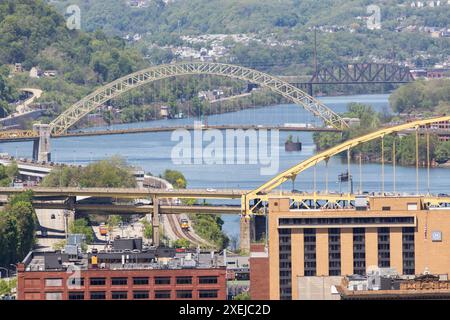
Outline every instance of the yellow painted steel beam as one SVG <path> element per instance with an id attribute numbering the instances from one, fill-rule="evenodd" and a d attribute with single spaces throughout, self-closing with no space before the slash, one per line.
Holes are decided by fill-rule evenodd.
<path id="1" fill-rule="evenodd" d="M 403 131 L 409 129 L 427 125 L 438 122 L 450 121 L 450 116 L 443 116 L 440 117 L 425 119 L 402 124 L 400 125 L 384 128 L 376 131 L 344 142 L 317 154 L 305 160 L 281 173 L 254 190 L 245 195 L 242 200 L 243 212 L 245 214 L 251 214 L 248 204 L 250 200 L 259 199 L 264 195 L 267 194 L 283 183 L 290 179 L 293 179 L 300 173 L 322 161 L 326 160 L 335 155 L 364 143 L 383 137 L 385 135 Z"/>
<path id="2" fill-rule="evenodd" d="M 9 130 L 7 131 L 0 131 L 0 140 L 22 139 L 31 139 L 38 138 L 38 133 L 34 131 L 30 130 Z"/>

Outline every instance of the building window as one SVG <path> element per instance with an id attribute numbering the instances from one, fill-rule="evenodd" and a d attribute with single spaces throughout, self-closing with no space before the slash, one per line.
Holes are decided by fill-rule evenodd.
<path id="1" fill-rule="evenodd" d="M 192 299 L 192 291 L 190 290 L 177 290 L 176 293 L 176 297 L 179 299 Z"/>
<path id="2" fill-rule="evenodd" d="M 171 278 L 169 277 L 155 277 L 155 285 L 169 285 L 171 282 Z"/>
<path id="3" fill-rule="evenodd" d="M 280 300 L 292 300 L 291 267 L 291 229 L 279 229 L 279 274 L 280 296 Z"/>
<path id="4" fill-rule="evenodd" d="M 148 285 L 149 283 L 149 278 L 147 277 L 140 277 L 138 278 L 133 278 L 133 285 Z"/>
<path id="5" fill-rule="evenodd" d="M 46 295 L 46 300 L 62 300 L 62 292 L 47 292 Z"/>
<path id="6" fill-rule="evenodd" d="M 61 287 L 62 285 L 62 279 L 60 278 L 56 279 L 45 279 L 45 286 L 48 287 Z"/>
<path id="7" fill-rule="evenodd" d="M 192 277 L 190 276 L 184 276 L 180 277 L 176 277 L 176 284 L 192 284 Z"/>
<path id="8" fill-rule="evenodd" d="M 134 291 L 133 294 L 133 298 L 136 299 L 149 299 L 149 292 L 147 291 Z"/>
<path id="9" fill-rule="evenodd" d="M 218 296 L 218 290 L 199 290 L 199 298 L 217 298 Z"/>
<path id="10" fill-rule="evenodd" d="M 168 290 L 158 290 L 156 291 L 155 292 L 155 299 L 170 299 L 171 297 L 171 292 Z"/>
<path id="11" fill-rule="evenodd" d="M 84 300 L 84 292 L 69 292 L 68 295 L 68 299 L 71 300 Z"/>
<path id="12" fill-rule="evenodd" d="M 217 284 L 218 282 L 218 277 L 216 276 L 200 276 L 199 279 L 199 284 Z"/>
<path id="13" fill-rule="evenodd" d="M 335 226 L 339 225 L 339 227 L 357 225 L 365 225 L 369 226 L 382 225 L 410 226 L 414 226 L 415 220 L 413 216 L 392 216 L 388 217 L 350 217 L 346 218 L 340 217 L 333 218 L 329 217 L 325 218 L 279 218 L 279 226 L 296 226 L 300 227 L 304 226 L 308 226 L 308 228 L 312 228 L 318 225 L 322 226 L 324 225 L 331 226 Z"/>
<path id="14" fill-rule="evenodd" d="M 391 209 L 391 207 L 389 206 L 383 206 L 382 209 L 382 211 L 390 211 Z"/>
<path id="15" fill-rule="evenodd" d="M 402 230 L 402 245 L 403 267 L 403 274 L 408 275 L 415 275 L 415 247 L 414 243 L 415 237 L 415 227 L 403 227 Z"/>
<path id="16" fill-rule="evenodd" d="M 329 276 L 337 276 L 341 275 L 341 252 L 340 239 L 341 241 L 340 233 L 340 229 L 332 229 L 328 229 L 328 241 L 329 263 Z"/>
<path id="17" fill-rule="evenodd" d="M 385 227 L 381 227 L 383 228 L 378 228 L 378 266 L 384 268 L 390 267 L 390 229 Z"/>
<path id="18" fill-rule="evenodd" d="M 124 291 L 119 292 L 112 292 L 112 299 L 117 300 L 123 299 L 127 299 L 127 293 L 126 291 Z"/>
<path id="19" fill-rule="evenodd" d="M 111 283 L 113 286 L 126 285 L 127 285 L 127 278 L 122 278 L 122 277 L 120 278 L 113 278 L 111 279 Z"/>
<path id="20" fill-rule="evenodd" d="M 93 286 L 103 286 L 107 283 L 106 282 L 105 278 L 90 278 L 90 285 Z"/>
<path id="21" fill-rule="evenodd" d="M 353 273 L 360 275 L 365 275 L 366 271 L 365 248 L 365 228 L 354 228 L 353 231 Z"/>
<path id="22" fill-rule="evenodd" d="M 316 276 L 316 229 L 304 229 L 304 276 Z"/>
<path id="23" fill-rule="evenodd" d="M 90 299 L 93 300 L 105 300 L 106 298 L 106 293 L 103 291 L 94 291 L 90 292 Z"/>
<path id="24" fill-rule="evenodd" d="M 83 287 L 84 285 L 84 278 L 70 278 L 67 280 L 67 284 L 69 288 L 73 288 L 79 286 L 79 287 Z"/>

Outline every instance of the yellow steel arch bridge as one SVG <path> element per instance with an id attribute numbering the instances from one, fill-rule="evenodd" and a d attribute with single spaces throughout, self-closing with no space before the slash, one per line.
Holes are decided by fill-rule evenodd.
<path id="1" fill-rule="evenodd" d="M 243 214 L 248 215 L 260 213 L 261 204 L 268 201 L 269 197 L 274 195 L 274 189 L 289 180 L 295 180 L 299 174 L 309 168 L 313 167 L 322 161 L 327 161 L 333 156 L 346 151 L 349 153 L 351 148 L 376 139 L 381 139 L 383 147 L 383 140 L 386 135 L 402 132 L 409 129 L 415 129 L 416 139 L 416 190 L 418 195 L 419 191 L 419 179 L 418 175 L 419 161 L 419 149 L 418 144 L 419 128 L 423 127 L 429 136 L 427 128 L 434 123 L 450 121 L 450 116 L 438 117 L 415 121 L 395 126 L 384 128 L 362 136 L 348 140 L 313 156 L 286 170 L 268 181 L 256 189 L 242 196 L 242 210 Z M 355 195 L 350 193 L 344 194 L 328 194 L 328 192 L 320 194 L 315 192 L 312 194 L 291 194 L 287 193 L 281 194 L 299 203 L 305 207 L 313 209 L 317 206 L 338 208 L 342 206 L 342 203 L 349 203 L 355 199 Z M 450 203 L 450 198 L 435 197 L 428 195 L 425 199 L 426 204 L 438 206 L 443 203 Z M 430 167 L 429 148 L 427 144 L 428 155 L 427 156 L 427 166 Z M 384 148 L 382 147 L 381 158 L 384 167 Z M 384 169 L 381 178 L 384 187 Z"/>
<path id="2" fill-rule="evenodd" d="M 348 128 L 347 123 L 338 115 L 318 100 L 292 85 L 278 78 L 262 72 L 245 67 L 227 64 L 200 62 L 194 62 L 190 63 L 182 63 L 161 65 L 142 70 L 131 74 L 116 80 L 105 86 L 100 88 L 91 94 L 76 103 L 51 122 L 52 134 L 56 135 L 64 133 L 86 115 L 109 100 L 115 98 L 132 89 L 152 82 L 171 77 L 187 75 L 211 75 L 228 77 L 250 82 L 263 86 L 303 107 L 308 111 L 323 119 L 325 124 L 340 130 Z"/>
<path id="3" fill-rule="evenodd" d="M 118 97 L 122 94 L 140 86 L 164 79 L 173 77 L 189 75 L 208 75 L 228 77 L 254 83 L 266 88 L 282 96 L 322 119 L 327 126 L 341 131 L 348 129 L 348 124 L 337 114 L 321 102 L 293 85 L 274 76 L 252 69 L 240 66 L 228 64 L 203 62 L 194 62 L 190 63 L 184 63 L 168 64 L 151 67 L 128 75 L 118 79 L 96 90 L 67 109 L 49 124 L 52 137 L 64 135 L 67 131 L 85 116 L 108 101 Z M 23 140 L 32 140 L 40 137 L 36 132 L 29 130 L 13 130 L 0 132 L 0 140 L 8 141 Z"/>

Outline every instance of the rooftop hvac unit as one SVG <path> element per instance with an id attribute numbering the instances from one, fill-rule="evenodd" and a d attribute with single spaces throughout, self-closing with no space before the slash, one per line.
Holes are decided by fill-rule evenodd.
<path id="1" fill-rule="evenodd" d="M 196 263 L 195 260 L 186 260 L 182 263 L 182 267 L 185 268 L 194 268 L 196 267 Z"/>
<path id="2" fill-rule="evenodd" d="M 368 207 L 368 201 L 366 196 L 356 196 L 355 201 L 355 207 L 357 211 L 366 211 Z"/>

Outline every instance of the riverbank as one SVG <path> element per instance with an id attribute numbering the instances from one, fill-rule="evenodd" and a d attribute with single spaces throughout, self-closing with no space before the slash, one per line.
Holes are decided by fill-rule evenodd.
<path id="1" fill-rule="evenodd" d="M 205 119 L 209 116 L 230 113 L 250 109 L 256 109 L 284 102 L 284 98 L 267 90 L 260 90 L 258 89 L 246 94 L 241 94 L 211 101 L 205 100 L 201 100 L 178 102 L 175 105 L 161 102 L 144 105 L 132 105 L 119 109 L 114 109 L 110 108 L 89 116 L 79 122 L 77 126 L 78 129 L 114 125 L 138 123 L 144 121 L 173 120 L 183 118 L 192 118 Z"/>

